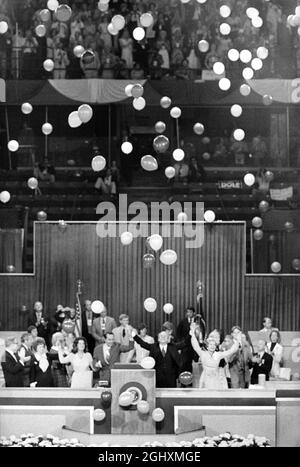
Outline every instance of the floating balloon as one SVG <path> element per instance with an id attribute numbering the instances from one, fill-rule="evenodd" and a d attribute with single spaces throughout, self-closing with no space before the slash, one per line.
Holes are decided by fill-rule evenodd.
<path id="1" fill-rule="evenodd" d="M 220 89 L 224 91 L 226 91 L 230 89 L 231 85 L 231 81 L 227 78 L 223 77 L 225 78 L 221 78 L 218 84 Z"/>
<path id="2" fill-rule="evenodd" d="M 138 83 L 136 84 L 134 84 L 131 89 L 131 93 L 132 97 L 137 98 L 141 97 L 143 95 L 144 91 L 144 89 L 142 85 Z"/>
<path id="3" fill-rule="evenodd" d="M 170 303 L 166 303 L 163 307 L 163 311 L 167 314 L 171 314 L 174 310 L 174 308 L 172 304 Z"/>
<path id="4" fill-rule="evenodd" d="M 182 372 L 179 376 L 179 379 L 180 383 L 186 386 L 190 385 L 191 384 L 193 380 L 193 376 L 191 372 L 185 371 L 186 372 Z"/>
<path id="5" fill-rule="evenodd" d="M 209 43 L 205 40 L 200 40 L 198 43 L 198 47 L 200 51 L 200 52 L 204 53 L 208 52 L 209 48 Z"/>
<path id="6" fill-rule="evenodd" d="M 275 243 L 276 241 L 276 236 L 273 234 L 272 233 L 269 237 L 270 244 L 271 243 Z"/>
<path id="7" fill-rule="evenodd" d="M 202 155 L 203 159 L 208 160 L 210 159 L 210 153 L 206 152 L 205 151 Z"/>
<path id="8" fill-rule="evenodd" d="M 253 78 L 254 74 L 254 72 L 252 68 L 248 67 L 247 67 L 243 69 L 242 74 L 243 78 L 246 80 L 251 80 Z"/>
<path id="9" fill-rule="evenodd" d="M 73 320 L 69 319 L 65 319 L 62 324 L 62 330 L 66 332 L 67 333 L 73 333 L 75 329 L 75 322 Z"/>
<path id="10" fill-rule="evenodd" d="M 9 273 L 15 273 L 16 269 L 14 265 L 9 265 L 6 267 L 6 271 Z"/>
<path id="11" fill-rule="evenodd" d="M 8 143 L 7 148 L 8 146 L 9 151 L 14 152 L 15 152 L 19 149 L 19 145 L 18 141 L 14 140 L 10 140 Z"/>
<path id="12" fill-rule="evenodd" d="M 237 128 L 239 129 L 235 129 L 233 133 L 233 136 L 236 141 L 242 141 L 245 137 L 245 131 L 243 129 Z"/>
<path id="13" fill-rule="evenodd" d="M 81 126 L 82 124 L 82 122 L 79 117 L 78 112 L 79 111 L 74 111 L 70 113 L 68 117 L 68 123 L 71 128 L 77 128 Z"/>
<path id="14" fill-rule="evenodd" d="M 52 124 L 51 124 L 47 122 L 42 125 L 42 130 L 43 134 L 47 136 L 51 134 L 53 130 L 53 128 Z"/>
<path id="15" fill-rule="evenodd" d="M 263 21 L 261 17 L 255 17 L 253 18 L 252 18 L 251 22 L 253 27 L 259 28 L 262 27 L 263 23 Z"/>
<path id="16" fill-rule="evenodd" d="M 252 68 L 256 71 L 260 70 L 262 68 L 263 64 L 262 60 L 259 58 L 254 58 L 253 60 L 252 58 L 251 64 Z"/>
<path id="17" fill-rule="evenodd" d="M 148 357 L 150 356 L 143 358 L 140 364 L 144 369 L 151 369 L 155 367 L 155 361 L 153 357 Z"/>
<path id="18" fill-rule="evenodd" d="M 266 212 L 269 208 L 269 203 L 267 201 L 263 200 L 259 203 L 259 210 L 262 212 Z"/>
<path id="19" fill-rule="evenodd" d="M 27 102 L 25 103 L 23 103 L 21 107 L 21 110 L 23 114 L 30 114 L 32 112 L 33 108 L 31 104 Z"/>
<path id="20" fill-rule="evenodd" d="M 259 47 L 258 47 L 257 51 L 256 54 L 257 52 L 257 57 L 261 59 L 262 60 L 266 59 L 268 57 L 269 53 L 267 48 L 263 46 Z"/>
<path id="21" fill-rule="evenodd" d="M 204 132 L 204 125 L 201 123 L 198 122 L 194 124 L 193 129 L 194 133 L 198 135 L 202 135 Z"/>
<path id="22" fill-rule="evenodd" d="M 48 22 L 51 18 L 51 14 L 49 10 L 47 9 L 42 9 L 39 14 L 40 18 L 43 22 Z"/>
<path id="23" fill-rule="evenodd" d="M 146 269 L 151 269 L 155 262 L 155 258 L 153 254 L 149 253 L 148 253 L 143 256 L 143 264 L 145 268 Z"/>
<path id="24" fill-rule="evenodd" d="M 256 228 L 260 228 L 262 226 L 263 222 L 261 218 L 259 217 L 254 217 L 252 220 L 252 226 Z"/>
<path id="25" fill-rule="evenodd" d="M 121 147 L 121 151 L 125 154 L 130 154 L 132 152 L 133 148 L 132 144 L 130 142 L 126 141 L 122 143 Z"/>
<path id="26" fill-rule="evenodd" d="M 271 96 L 267 94 L 265 94 L 262 99 L 264 105 L 271 105 L 273 101 L 273 100 L 272 96 Z"/>
<path id="27" fill-rule="evenodd" d="M 63 220 L 59 220 L 58 223 L 58 228 L 61 232 L 65 232 L 67 228 L 67 223 Z"/>
<path id="28" fill-rule="evenodd" d="M 143 27 L 148 27 L 152 25 L 154 20 L 152 14 L 149 12 L 145 13 L 143 13 L 140 17 L 140 22 Z"/>
<path id="29" fill-rule="evenodd" d="M 28 179 L 27 184 L 29 188 L 33 190 L 37 188 L 38 186 L 38 180 L 34 177 L 32 177 Z"/>
<path id="30" fill-rule="evenodd" d="M 44 37 L 46 34 L 46 28 L 43 24 L 39 24 L 41 25 L 36 26 L 35 31 L 36 35 L 39 37 Z"/>
<path id="31" fill-rule="evenodd" d="M 180 222 L 186 222 L 188 219 L 188 217 L 186 213 L 184 212 L 180 212 L 177 217 L 177 220 Z"/>
<path id="32" fill-rule="evenodd" d="M 155 251 L 157 251 L 162 247 L 163 243 L 163 238 L 158 234 L 154 234 L 150 236 L 149 240 L 149 244 L 151 248 Z"/>
<path id="33" fill-rule="evenodd" d="M 173 250 L 169 249 L 162 252 L 160 256 L 160 261 L 165 265 L 173 265 L 177 260 L 177 253 Z"/>
<path id="34" fill-rule="evenodd" d="M 154 171 L 158 169 L 158 166 L 157 161 L 153 156 L 149 155 L 146 155 L 141 158 L 141 165 L 144 170 L 149 171 Z"/>
<path id="35" fill-rule="evenodd" d="M 159 422 L 163 421 L 165 417 L 165 413 L 164 413 L 163 409 L 159 408 L 157 408 L 153 410 L 152 415 L 153 420 L 158 423 Z"/>
<path id="36" fill-rule="evenodd" d="M 176 172 L 174 167 L 173 167 L 170 166 L 165 169 L 165 174 L 168 179 L 172 179 L 175 175 Z"/>
<path id="37" fill-rule="evenodd" d="M 266 180 L 266 181 L 271 182 L 274 178 L 274 173 L 268 170 L 267 170 L 264 175 L 264 176 Z"/>
<path id="38" fill-rule="evenodd" d="M 121 235 L 120 240 L 121 238 L 121 243 L 124 245 L 128 245 L 132 243 L 133 239 L 133 234 L 130 232 L 123 232 Z"/>
<path id="39" fill-rule="evenodd" d="M 136 110 L 140 111 L 144 109 L 146 105 L 146 102 L 144 98 L 142 97 L 137 97 L 139 98 L 134 98 L 133 102 L 133 106 Z"/>
<path id="40" fill-rule="evenodd" d="M 250 94 L 251 90 L 250 86 L 246 84 L 242 84 L 240 87 L 240 94 L 244 96 L 248 96 Z"/>
<path id="41" fill-rule="evenodd" d="M 215 62 L 213 65 L 213 70 L 216 75 L 222 75 L 225 71 L 225 67 L 223 63 L 221 62 Z"/>
<path id="42" fill-rule="evenodd" d="M 0 199 L 1 203 L 8 203 L 8 202 L 10 199 L 10 195 L 8 191 L 1 191 L 0 195 Z"/>
<path id="43" fill-rule="evenodd" d="M 84 51 L 80 58 L 80 62 L 84 65 L 91 65 L 95 63 L 95 59 L 96 60 L 94 51 L 90 49 L 88 49 Z"/>
<path id="44" fill-rule="evenodd" d="M 208 211 L 205 211 L 204 216 L 204 220 L 209 223 L 211 223 L 215 221 L 215 215 L 214 211 L 210 210 L 206 210 Z"/>
<path id="45" fill-rule="evenodd" d="M 286 223 L 285 221 L 284 227 L 287 232 L 289 232 L 293 231 L 294 227 L 294 224 L 291 222 L 287 221 Z"/>
<path id="46" fill-rule="evenodd" d="M 263 237 L 263 231 L 259 229 L 257 229 L 255 230 L 253 235 L 255 240 L 261 240 Z"/>
<path id="47" fill-rule="evenodd" d="M 93 417 L 95 421 L 102 421 L 106 418 L 106 414 L 104 410 L 102 409 L 95 409 L 93 413 Z"/>
<path id="48" fill-rule="evenodd" d="M 293 269 L 297 271 L 300 271 L 300 260 L 299 258 L 295 258 L 294 260 L 293 258 L 292 265 Z"/>
<path id="49" fill-rule="evenodd" d="M 162 108 L 166 109 L 170 107 L 171 103 L 171 99 L 169 97 L 165 96 L 160 99 L 160 104 Z"/>
<path id="50" fill-rule="evenodd" d="M 120 31 L 120 30 L 124 28 L 126 22 L 124 17 L 122 15 L 118 14 L 113 16 L 111 22 L 116 30 Z"/>
<path id="51" fill-rule="evenodd" d="M 246 173 L 244 177 L 244 181 L 245 185 L 250 186 L 252 186 L 255 182 L 255 176 L 251 173 Z"/>
<path id="52" fill-rule="evenodd" d="M 144 300 L 144 308 L 149 312 L 154 312 L 157 308 L 157 304 L 156 300 L 150 297 Z"/>
<path id="53" fill-rule="evenodd" d="M 221 34 L 224 35 L 229 35 L 231 31 L 231 26 L 227 23 L 221 23 L 219 29 Z"/>
<path id="54" fill-rule="evenodd" d="M 272 272 L 277 273 L 279 273 L 281 270 L 281 265 L 280 263 L 275 261 L 275 263 L 274 261 L 271 265 L 271 268 Z"/>
<path id="55" fill-rule="evenodd" d="M 92 312 L 96 314 L 100 314 L 101 312 L 105 311 L 105 307 L 103 303 L 104 302 L 98 301 L 100 300 L 96 300 L 92 302 L 91 306 Z"/>
<path id="56" fill-rule="evenodd" d="M 122 407 L 127 407 L 131 405 L 134 399 L 134 395 L 133 393 L 129 391 L 124 391 L 126 392 L 121 393 L 119 397 L 119 405 Z"/>
<path id="57" fill-rule="evenodd" d="M 181 109 L 178 107 L 173 107 L 170 111 L 170 115 L 171 117 L 176 119 L 180 117 L 181 115 Z"/>
<path id="58" fill-rule="evenodd" d="M 103 170 L 106 166 L 106 160 L 103 156 L 99 155 L 97 155 L 92 159 L 92 163 L 91 164 L 92 168 L 95 172 L 99 172 Z"/>
<path id="59" fill-rule="evenodd" d="M 79 118 L 82 122 L 82 123 L 86 123 L 90 121 L 93 115 L 93 110 L 90 105 L 86 104 L 82 104 L 84 105 L 79 106 L 78 110 L 78 114 Z"/>
<path id="60" fill-rule="evenodd" d="M 233 49 L 233 48 L 228 51 L 228 59 L 233 62 L 235 62 L 239 60 L 239 51 L 237 49 Z"/>
<path id="61" fill-rule="evenodd" d="M 158 121 L 157 123 L 156 121 L 155 127 L 155 131 L 158 133 L 163 133 L 166 129 L 166 124 L 164 122 L 160 121 Z"/>
<path id="62" fill-rule="evenodd" d="M 136 27 L 133 31 L 133 36 L 136 41 L 140 41 L 144 39 L 145 35 L 145 30 L 141 27 Z"/>
<path id="63" fill-rule="evenodd" d="M 203 137 L 202 139 L 202 143 L 206 145 L 210 143 L 210 138 L 208 137 Z"/>
<path id="64" fill-rule="evenodd" d="M 248 63 L 250 62 L 252 58 L 252 53 L 247 49 L 245 49 L 240 52 L 240 59 L 242 63 Z"/>
<path id="65" fill-rule="evenodd" d="M 144 400 L 139 400 L 137 404 L 137 411 L 142 414 L 145 415 L 149 413 L 150 409 L 149 404 L 148 402 Z"/>
<path id="66" fill-rule="evenodd" d="M 109 23 L 107 27 L 107 31 L 112 35 L 114 35 L 112 36 L 118 35 L 119 32 L 117 28 L 111 23 Z"/>
<path id="67" fill-rule="evenodd" d="M 74 54 L 77 58 L 81 58 L 85 50 L 83 46 L 81 45 L 77 45 L 73 48 L 73 52 Z"/>
<path id="68" fill-rule="evenodd" d="M 224 18 L 226 18 L 230 16 L 231 12 L 231 11 L 230 7 L 226 5 L 222 5 L 219 10 L 220 12 L 220 16 Z"/>
<path id="69" fill-rule="evenodd" d="M 234 104 L 233 106 L 232 104 L 230 111 L 232 116 L 236 117 L 236 118 L 241 116 L 242 112 L 242 107 L 240 105 L 236 104 Z"/>
<path id="70" fill-rule="evenodd" d="M 54 63 L 53 60 L 49 59 L 47 59 L 43 62 L 43 66 L 46 71 L 49 72 L 53 71 L 54 67 Z"/>
<path id="71" fill-rule="evenodd" d="M 46 221 L 47 219 L 47 213 L 44 211 L 39 211 L 37 214 L 37 219 L 40 221 Z"/>
<path id="72" fill-rule="evenodd" d="M 69 6 L 65 4 L 62 4 L 58 6 L 55 12 L 56 14 L 56 18 L 61 22 L 65 22 L 69 21 L 72 15 L 72 10 Z"/>
<path id="73" fill-rule="evenodd" d="M 124 88 L 125 93 L 128 97 L 132 97 L 132 89 L 134 85 L 132 84 L 128 84 L 127 86 L 126 84 L 125 90 Z"/>
<path id="74" fill-rule="evenodd" d="M 5 21 L 0 21 L 0 34 L 5 34 L 8 30 L 8 23 Z"/>
<path id="75" fill-rule="evenodd" d="M 153 146 L 154 150 L 158 153 L 163 153 L 167 151 L 169 147 L 170 143 L 168 137 L 167 137 L 164 135 L 160 135 L 156 137 L 155 137 L 153 142 Z"/>
<path id="76" fill-rule="evenodd" d="M 48 0 L 47 5 L 48 9 L 52 11 L 54 11 L 58 8 L 59 4 L 58 0 Z"/>
<path id="77" fill-rule="evenodd" d="M 112 400 L 112 393 L 110 391 L 106 390 L 104 390 L 101 394 L 101 400 L 106 406 L 110 404 Z"/>
<path id="78" fill-rule="evenodd" d="M 178 161 L 182 161 L 184 159 L 185 155 L 184 151 L 180 148 L 178 148 L 174 150 L 172 154 L 174 159 L 174 160 Z"/>

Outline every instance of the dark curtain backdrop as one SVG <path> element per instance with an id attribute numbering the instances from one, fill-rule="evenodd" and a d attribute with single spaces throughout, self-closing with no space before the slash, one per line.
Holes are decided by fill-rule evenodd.
<path id="1" fill-rule="evenodd" d="M 14 265 L 16 273 L 22 273 L 22 264 L 23 242 L 23 229 L 0 229 L 0 273 L 7 273 L 7 265 Z"/>
<path id="2" fill-rule="evenodd" d="M 3 329 L 15 330 L 24 329 L 27 317 L 19 311 L 23 304 L 30 308 L 35 300 L 42 300 L 47 314 L 53 314 L 56 305 L 60 303 L 66 306 L 74 306 L 77 279 L 81 279 L 84 284 L 82 299 L 101 300 L 106 304 L 110 314 L 117 318 L 120 313 L 128 313 L 134 326 L 143 321 L 148 325 L 150 333 L 154 334 L 165 320 L 170 320 L 176 325 L 183 316 L 185 308 L 189 305 L 196 306 L 196 282 L 200 279 L 204 284 L 204 296 L 203 303 L 209 329 L 220 327 L 226 331 L 234 324 L 244 324 L 244 314 L 243 309 L 244 295 L 245 249 L 245 223 L 237 223 L 205 225 L 205 241 L 201 248 L 185 248 L 185 238 L 165 238 L 163 249 L 173 248 L 179 256 L 175 265 L 166 266 L 161 263 L 157 253 L 154 268 L 149 270 L 143 268 L 142 256 L 147 252 L 145 238 L 136 238 L 130 246 L 123 246 L 118 238 L 99 238 L 96 233 L 96 224 L 69 224 L 64 232 L 59 230 L 58 224 L 39 223 L 35 225 L 35 246 L 36 252 L 35 277 L 0 277 L 1 322 Z M 158 309 L 153 313 L 149 313 L 144 310 L 143 303 L 148 296 L 157 299 Z M 171 302 L 174 306 L 174 314 L 166 315 L 161 309 L 166 302 Z"/>

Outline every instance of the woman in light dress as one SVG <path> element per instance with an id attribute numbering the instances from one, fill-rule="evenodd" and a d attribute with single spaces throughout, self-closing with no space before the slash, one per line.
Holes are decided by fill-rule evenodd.
<path id="1" fill-rule="evenodd" d="M 270 340 L 267 344 L 268 353 L 273 357 L 272 369 L 271 370 L 270 375 L 275 378 L 278 378 L 280 374 L 280 365 L 282 361 L 283 351 L 283 347 L 280 343 L 281 340 L 279 331 L 275 330 L 272 330 L 270 334 Z"/>
<path id="2" fill-rule="evenodd" d="M 121 50 L 121 59 L 125 60 L 126 64 L 126 68 L 131 69 L 132 69 L 133 65 L 133 39 L 131 38 L 127 29 L 124 29 L 122 36 L 119 40 L 119 42 Z"/>
<path id="3" fill-rule="evenodd" d="M 79 337 L 75 339 L 72 351 L 67 355 L 65 355 L 62 347 L 59 351 L 59 360 L 61 364 L 71 363 L 74 370 L 71 379 L 71 388 L 82 389 L 92 388 L 92 380 L 93 360 L 92 356 L 87 350 L 87 340 L 83 337 Z"/>
<path id="4" fill-rule="evenodd" d="M 239 346 L 238 342 L 235 339 L 231 348 L 225 351 L 216 351 L 217 343 L 215 337 L 208 337 L 207 342 L 207 349 L 202 349 L 195 334 L 196 324 L 192 322 L 190 331 L 191 339 L 191 343 L 195 351 L 198 355 L 203 368 L 203 371 L 200 377 L 199 388 L 211 389 L 215 390 L 228 388 L 226 378 L 220 375 L 219 366 L 221 360 L 232 355 L 238 350 Z"/>

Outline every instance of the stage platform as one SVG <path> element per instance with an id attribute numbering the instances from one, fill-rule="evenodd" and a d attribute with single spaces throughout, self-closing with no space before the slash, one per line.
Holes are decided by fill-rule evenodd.
<path id="1" fill-rule="evenodd" d="M 101 394 L 104 389 L 76 390 L 67 388 L 1 388 L 0 393 L 0 435 L 8 436 L 12 434 L 19 435 L 23 433 L 45 434 L 49 433 L 69 438 L 76 438 L 87 444 L 101 444 L 106 442 L 123 446 L 130 444 L 134 445 L 153 440 L 170 441 L 192 440 L 205 435 L 212 436 L 227 431 L 245 436 L 251 433 L 258 436 L 264 436 L 271 440 L 271 446 L 300 446 L 300 382 L 280 382 L 280 388 L 274 388 L 275 382 L 269 382 L 265 388 L 256 389 L 211 391 L 192 388 L 184 389 L 155 389 L 155 406 L 164 409 L 165 419 L 159 423 L 154 422 L 149 413 L 148 418 L 149 433 L 140 431 L 141 419 L 136 410 L 133 414 L 129 425 L 124 424 L 124 430 L 112 435 L 112 406 L 106 407 L 102 405 Z M 104 408 L 107 417 L 101 422 L 94 422 L 93 413 L 95 408 Z M 117 415 L 121 417 L 124 410 L 119 406 Z M 132 432 L 128 433 L 128 425 Z"/>

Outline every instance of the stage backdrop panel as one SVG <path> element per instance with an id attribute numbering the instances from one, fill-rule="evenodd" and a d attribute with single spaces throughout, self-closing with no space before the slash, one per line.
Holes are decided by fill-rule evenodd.
<path id="1" fill-rule="evenodd" d="M 203 307 L 209 328 L 217 327 L 229 330 L 232 324 L 244 324 L 243 302 L 245 263 L 245 226 L 244 222 L 230 223 L 216 223 L 212 225 L 204 225 L 204 244 L 197 248 L 186 248 L 186 238 L 164 238 L 163 249 L 174 249 L 178 256 L 177 262 L 171 266 L 163 265 L 159 259 L 161 251 L 155 254 L 155 266 L 151 269 L 145 269 L 143 265 L 143 255 L 148 252 L 146 245 L 146 238 L 135 238 L 129 246 L 122 245 L 119 238 L 99 238 L 96 232 L 96 223 L 68 223 L 66 230 L 61 231 L 57 223 L 37 223 L 35 225 L 35 274 L 31 276 L 16 276 L 0 277 L 0 293 L 2 330 L 17 330 L 26 328 L 27 315 L 20 312 L 21 305 L 26 305 L 30 310 L 35 299 L 43 301 L 46 312 L 52 316 L 57 305 L 74 306 L 77 280 L 81 279 L 84 283 L 82 299 L 101 300 L 106 304 L 109 313 L 117 318 L 121 313 L 128 313 L 134 326 L 143 321 L 149 326 L 150 333 L 154 334 L 167 319 L 177 324 L 184 315 L 185 308 L 190 305 L 197 307 L 196 296 L 196 284 L 200 279 L 204 285 Z M 148 296 L 156 299 L 158 305 L 156 313 L 149 313 L 144 309 L 143 302 Z M 162 310 L 163 305 L 168 302 L 174 304 L 174 312 L 170 315 L 165 315 Z"/>

